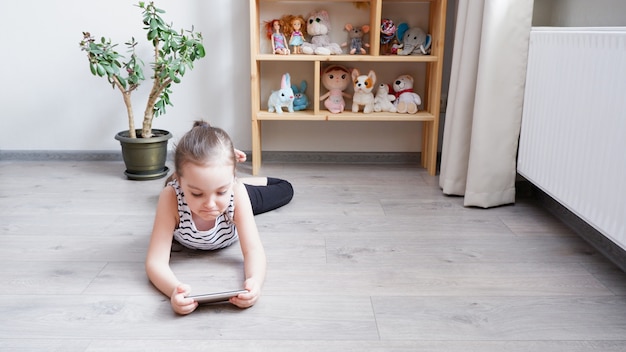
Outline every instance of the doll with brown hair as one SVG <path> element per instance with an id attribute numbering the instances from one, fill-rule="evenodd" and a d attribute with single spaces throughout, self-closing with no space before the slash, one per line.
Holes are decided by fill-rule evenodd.
<path id="1" fill-rule="evenodd" d="M 272 19 L 274 20 L 264 22 L 264 25 L 266 32 L 267 39 L 271 40 L 273 54 L 289 55 L 290 53 L 285 37 L 281 31 L 284 26 L 283 22 L 279 19 Z"/>
<path id="2" fill-rule="evenodd" d="M 305 20 L 302 15 L 286 15 L 282 17 L 282 20 L 285 25 L 284 33 L 287 38 L 289 38 L 289 45 L 293 47 L 293 54 L 300 54 L 302 45 L 305 41 L 306 31 Z"/>
<path id="3" fill-rule="evenodd" d="M 332 65 L 325 68 L 321 75 L 321 80 L 323 85 L 328 91 L 320 97 L 320 101 L 324 101 L 325 106 L 330 112 L 335 114 L 343 112 L 346 104 L 344 98 L 350 98 L 350 95 L 344 92 L 351 82 L 351 76 L 350 71 L 347 67 L 340 65 Z"/>

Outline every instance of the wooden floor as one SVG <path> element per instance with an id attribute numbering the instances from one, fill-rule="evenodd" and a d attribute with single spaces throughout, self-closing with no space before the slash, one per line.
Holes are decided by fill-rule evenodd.
<path id="1" fill-rule="evenodd" d="M 156 202 L 163 180 L 137 182 L 124 179 L 122 162 L 48 161 L 0 161 L 0 351 L 325 351 L 499 351 L 568 351 L 626 351 L 626 275 L 529 198 L 518 199 L 517 204 L 487 210 L 463 207 L 461 198 L 443 196 L 437 178 L 412 165 L 264 164 L 261 174 L 290 179 L 297 193 L 289 206 L 256 217 L 268 257 L 268 276 L 260 302 L 246 311 L 227 305 L 205 306 L 185 318 L 172 313 L 169 303 L 146 279 L 143 264 Z M 172 253 L 172 266 L 181 279 L 193 286 L 196 292 L 238 288 L 242 280 L 242 266 L 238 245 L 215 253 L 181 251 Z M 238 175 L 249 175 L 250 166 L 243 164 Z"/>

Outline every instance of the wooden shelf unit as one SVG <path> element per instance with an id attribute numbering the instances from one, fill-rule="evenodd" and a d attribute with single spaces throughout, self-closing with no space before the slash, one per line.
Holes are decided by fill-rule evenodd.
<path id="1" fill-rule="evenodd" d="M 441 100 L 443 57 L 447 0 L 324 0 L 320 1 L 308 0 L 250 0 L 251 52 L 251 98 L 252 132 L 252 173 L 257 174 L 261 166 L 262 159 L 262 121 L 387 121 L 391 122 L 404 121 L 423 123 L 422 132 L 421 164 L 428 170 L 430 175 L 435 175 L 436 171 L 439 119 Z M 356 2 L 368 3 L 370 9 L 369 22 L 370 27 L 369 40 L 372 44 L 366 55 L 304 55 L 275 55 L 261 52 L 261 27 L 268 18 L 262 18 L 261 5 L 271 3 L 280 7 L 280 3 L 291 4 L 306 4 L 315 9 L 320 3 L 329 6 L 335 3 L 353 3 Z M 356 63 L 368 63 L 381 65 L 401 63 L 405 64 L 426 65 L 425 84 L 425 92 L 421 95 L 422 105 L 418 114 L 406 114 L 383 112 L 366 114 L 351 112 L 349 99 L 346 111 L 335 115 L 324 109 L 319 98 L 325 92 L 320 80 L 320 73 L 324 64 L 331 63 L 345 64 Z M 432 37 L 431 51 L 429 55 L 418 56 L 380 55 L 380 24 L 385 15 L 383 7 L 387 4 L 407 5 L 416 3 L 427 3 L 430 11 L 428 28 L 424 28 Z M 279 65 L 288 63 L 300 63 L 308 66 L 306 70 L 312 70 L 312 89 L 308 90 L 309 100 L 312 104 L 312 109 L 291 113 L 285 112 L 281 114 L 269 113 L 262 105 L 261 72 L 262 65 Z M 279 81 L 280 77 L 272 77 L 274 81 Z"/>

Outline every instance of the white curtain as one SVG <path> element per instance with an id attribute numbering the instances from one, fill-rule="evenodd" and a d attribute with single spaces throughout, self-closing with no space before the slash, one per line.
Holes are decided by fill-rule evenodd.
<path id="1" fill-rule="evenodd" d="M 529 37 L 533 10 L 533 0 L 459 0 L 458 5 L 448 102 L 442 146 L 442 158 L 439 183 L 445 195 L 464 195 L 464 205 L 484 208 L 513 203 L 515 199 L 516 159 L 521 120 Z"/>

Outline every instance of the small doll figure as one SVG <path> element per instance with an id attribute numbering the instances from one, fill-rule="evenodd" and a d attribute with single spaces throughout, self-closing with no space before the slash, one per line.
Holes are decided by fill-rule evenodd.
<path id="1" fill-rule="evenodd" d="M 270 21 L 265 22 L 265 26 L 267 38 L 271 41 L 272 46 L 273 54 L 289 55 L 290 51 L 288 47 L 284 36 L 281 31 L 283 25 L 282 21 L 278 19 L 275 19 Z"/>
<path id="2" fill-rule="evenodd" d="M 300 15 L 284 15 L 282 20 L 285 25 L 285 30 L 284 28 L 285 35 L 289 40 L 289 45 L 293 47 L 293 54 L 301 54 L 301 45 L 305 42 L 306 30 L 304 24 L 306 23 L 304 18 Z"/>
<path id="3" fill-rule="evenodd" d="M 324 105 L 330 112 L 335 114 L 343 112 L 346 104 L 344 98 L 350 98 L 350 95 L 344 92 L 351 82 L 351 77 L 350 72 L 346 67 L 339 65 L 332 65 L 323 70 L 321 77 L 323 86 L 329 91 L 320 97 L 320 101 L 324 101 Z"/>

